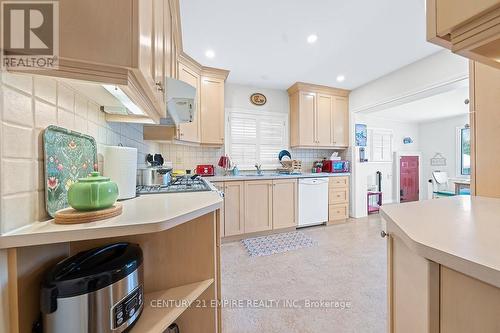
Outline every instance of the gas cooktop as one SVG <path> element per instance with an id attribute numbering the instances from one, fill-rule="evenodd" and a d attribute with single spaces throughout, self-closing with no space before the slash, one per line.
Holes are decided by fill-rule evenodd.
<path id="1" fill-rule="evenodd" d="M 189 192 L 212 191 L 212 189 L 209 185 L 203 178 L 199 177 L 195 178 L 187 177 L 181 177 L 174 180 L 171 184 L 167 185 L 138 185 L 136 188 L 136 194 L 141 194 L 172 193 Z"/>

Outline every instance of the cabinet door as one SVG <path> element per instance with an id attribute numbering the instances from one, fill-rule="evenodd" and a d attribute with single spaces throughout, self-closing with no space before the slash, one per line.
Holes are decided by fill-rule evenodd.
<path id="1" fill-rule="evenodd" d="M 153 89 L 155 72 L 154 65 L 154 29 L 153 0 L 142 0 L 138 1 L 139 25 L 138 23 L 139 31 L 139 69 L 149 85 L 150 83 L 150 88 Z"/>
<path id="2" fill-rule="evenodd" d="M 203 77 L 201 81 L 201 103 L 200 107 L 201 115 L 200 113 L 201 133 L 201 142 L 205 144 L 218 144 L 222 145 L 224 141 L 224 81 L 225 80 L 207 77 Z"/>
<path id="3" fill-rule="evenodd" d="M 225 234 L 225 223 L 224 218 L 225 212 L 224 208 L 225 204 L 223 203 L 221 208 L 220 217 L 220 233 L 223 237 Z M 217 189 L 218 190 L 224 193 L 225 191 L 225 186 L 224 182 L 212 182 L 212 183 Z"/>
<path id="4" fill-rule="evenodd" d="M 164 17 L 165 12 L 164 5 L 164 0 L 154 0 L 153 6 L 154 12 L 154 79 L 155 87 L 157 94 L 158 102 L 164 104 L 163 91 L 164 87 L 165 69 L 165 47 L 164 40 L 165 36 Z"/>
<path id="5" fill-rule="evenodd" d="M 315 114 L 316 104 L 316 93 L 300 92 L 299 103 L 299 145 L 304 146 L 315 146 L 317 141 L 315 133 L 316 118 Z"/>
<path id="6" fill-rule="evenodd" d="M 499 110 L 500 100 L 500 70 L 476 62 L 471 65 L 470 81 L 471 95 L 471 124 L 472 132 L 471 136 L 472 160 L 471 177 L 473 194 L 481 196 L 500 198 L 500 177 L 498 173 L 498 165 L 500 165 L 500 156 L 497 152 L 500 144 L 500 136 L 497 134 L 500 127 L 500 114 Z"/>
<path id="7" fill-rule="evenodd" d="M 437 30 L 438 34 L 443 35 L 449 33 L 458 26 L 492 8 L 499 5 L 498 0 L 436 0 L 437 24 Z"/>
<path id="8" fill-rule="evenodd" d="M 196 115 L 192 122 L 188 123 L 179 124 L 179 135 L 178 139 L 183 141 L 196 142 L 200 141 L 199 129 L 200 109 L 199 101 L 200 75 L 193 70 L 182 63 L 179 63 L 179 77 L 178 75 L 179 80 L 183 81 L 191 85 L 196 88 L 195 108 L 197 108 Z"/>
<path id="9" fill-rule="evenodd" d="M 273 216 L 273 229 L 295 227 L 297 224 L 297 179 L 288 179 L 286 180 L 273 180 L 273 204 L 272 208 Z"/>
<path id="10" fill-rule="evenodd" d="M 267 181 L 245 181 L 245 233 L 264 231 L 272 229 L 272 180 Z"/>
<path id="11" fill-rule="evenodd" d="M 333 105 L 333 99 L 334 97 L 330 95 L 318 94 L 317 97 L 316 120 L 316 133 L 317 145 L 322 146 L 331 146 L 333 142 L 332 135 L 332 127 Z"/>
<path id="12" fill-rule="evenodd" d="M 230 236 L 242 234 L 244 233 L 245 216 L 245 187 L 243 181 L 237 181 L 233 182 L 225 182 L 224 189 L 224 236 Z"/>
<path id="13" fill-rule="evenodd" d="M 388 283 L 387 283 L 389 303 L 389 321 L 388 326 L 391 328 L 390 333 L 439 333 L 439 264 L 430 261 L 417 255 L 405 245 L 401 239 L 389 235 L 388 240 Z"/>
<path id="14" fill-rule="evenodd" d="M 333 131 L 333 145 L 340 147 L 347 147 L 349 144 L 349 122 L 348 103 L 348 99 L 345 97 L 341 97 L 335 96 L 333 102 L 332 133 Z"/>

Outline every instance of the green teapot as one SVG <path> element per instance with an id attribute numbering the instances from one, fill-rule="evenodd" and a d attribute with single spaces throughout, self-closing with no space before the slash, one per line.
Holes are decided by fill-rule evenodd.
<path id="1" fill-rule="evenodd" d="M 68 191 L 68 202 L 70 206 L 76 210 L 83 211 L 90 211 L 99 210 L 111 207 L 115 203 L 119 193 L 117 183 L 110 181 L 110 178 L 101 176 L 99 172 L 92 172 L 87 178 L 79 178 L 77 182 L 71 185 Z"/>

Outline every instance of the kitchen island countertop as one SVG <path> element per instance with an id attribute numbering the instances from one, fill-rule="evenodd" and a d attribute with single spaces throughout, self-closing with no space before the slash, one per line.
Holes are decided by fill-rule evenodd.
<path id="1" fill-rule="evenodd" d="M 205 192 L 175 193 L 141 195 L 133 199 L 122 201 L 123 213 L 117 217 L 89 223 L 65 225 L 55 224 L 53 220 L 32 223 L 4 234 L 0 235 L 0 249 L 85 240 L 158 232 L 166 230 L 214 211 L 220 208 L 223 200 L 215 190 Z"/>
<path id="2" fill-rule="evenodd" d="M 425 258 L 500 288 L 500 199 L 472 196 L 455 196 L 453 197 L 391 205 L 381 206 L 381 214 L 387 223 L 387 232 L 400 238 L 412 251 Z"/>

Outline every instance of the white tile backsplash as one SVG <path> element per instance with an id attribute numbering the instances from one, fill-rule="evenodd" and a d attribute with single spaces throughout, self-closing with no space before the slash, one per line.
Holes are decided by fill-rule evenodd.
<path id="1" fill-rule="evenodd" d="M 3 85 L 2 87 L 3 91 L 3 121 L 24 126 L 31 127 L 33 126 L 34 120 L 32 106 L 32 97 Z"/>
<path id="2" fill-rule="evenodd" d="M 32 93 L 33 85 L 33 78 L 30 76 L 23 76 L 14 74 L 7 72 L 3 71 L 5 72 L 2 72 L 2 79 L 3 83 L 9 86 L 20 90 L 26 93 L 30 94 Z"/>
<path id="3" fill-rule="evenodd" d="M 1 177 L 2 187 L 2 194 L 6 195 L 34 191 L 34 161 L 27 159 L 28 160 L 20 159 L 4 159 L 2 161 L 2 173 Z"/>
<path id="4" fill-rule="evenodd" d="M 55 125 L 58 123 L 57 118 L 57 110 L 55 106 L 40 100 L 35 100 L 35 127 L 38 128 L 43 129 L 51 125 Z"/>
<path id="5" fill-rule="evenodd" d="M 3 126 L 2 147 L 4 157 L 13 158 L 25 158 L 29 159 L 33 157 L 34 152 L 33 151 L 33 129 L 8 124 L 4 122 Z"/>
<path id="6" fill-rule="evenodd" d="M 34 78 L 35 85 L 36 97 L 41 99 L 54 105 L 57 103 L 57 98 L 56 100 L 57 92 L 57 83 L 54 79 L 40 76 Z"/>
<path id="7" fill-rule="evenodd" d="M 106 123 L 104 114 L 95 102 L 84 97 L 62 82 L 52 78 L 2 72 L 0 86 L 0 157 L 0 181 L 0 232 L 4 233 L 37 220 L 44 220 L 48 218 L 45 208 L 43 157 L 43 129 L 50 125 L 55 125 L 75 130 L 94 137 L 98 145 L 99 160 L 102 160 L 102 148 L 109 144 L 115 145 L 121 144 L 138 148 L 138 164 L 143 165 L 147 153 L 160 152 L 158 144 L 143 141 L 142 124 Z"/>

